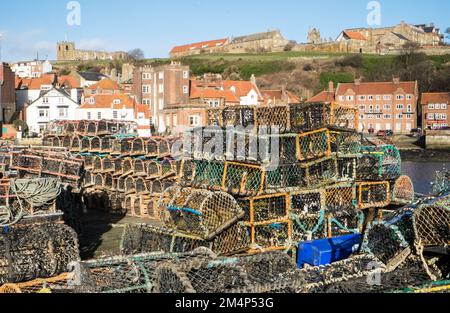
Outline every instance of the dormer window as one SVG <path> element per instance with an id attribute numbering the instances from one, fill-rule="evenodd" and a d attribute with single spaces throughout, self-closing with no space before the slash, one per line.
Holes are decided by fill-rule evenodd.
<path id="1" fill-rule="evenodd" d="M 114 99 L 113 103 L 116 105 L 120 104 L 121 102 L 121 100 L 119 99 Z"/>
<path id="2" fill-rule="evenodd" d="M 95 99 L 96 98 L 92 97 L 88 99 L 88 103 L 91 104 L 95 104 Z"/>

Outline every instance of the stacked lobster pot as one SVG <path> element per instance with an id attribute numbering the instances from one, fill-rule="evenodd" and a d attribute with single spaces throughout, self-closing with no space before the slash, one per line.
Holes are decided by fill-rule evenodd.
<path id="1" fill-rule="evenodd" d="M 155 209 L 156 203 L 163 191 L 176 183 L 180 166 L 172 154 L 172 146 L 177 139 L 160 137 L 140 138 L 134 133 L 135 127 L 134 122 L 122 122 L 102 120 L 98 121 L 57 122 L 48 132 L 44 139 L 44 145 L 56 147 L 63 147 L 83 159 L 85 171 L 82 184 L 85 203 L 89 209 L 103 209 L 115 213 L 125 213 L 131 216 L 145 218 L 158 219 Z"/>
<path id="2" fill-rule="evenodd" d="M 183 145 L 183 161 L 180 168 L 180 188 L 168 191 L 161 199 L 156 209 L 164 222 L 164 228 L 144 225 L 129 226 L 124 234 L 123 249 L 125 253 L 149 252 L 153 251 L 184 252 L 199 245 L 211 248 L 215 253 L 227 255 L 242 251 L 253 253 L 276 250 L 286 250 L 305 240 L 319 239 L 360 232 L 368 221 L 377 218 L 372 209 L 386 207 L 392 203 L 391 182 L 396 182 L 400 179 L 398 150 L 394 147 L 363 147 L 361 135 L 357 133 L 358 115 L 356 110 L 328 103 L 315 103 L 298 105 L 266 107 L 227 107 L 223 109 L 211 109 L 208 113 L 210 127 L 195 129 L 185 135 Z M 202 199 L 201 193 L 218 193 L 231 195 L 245 214 L 237 221 L 238 213 L 228 217 L 222 212 L 215 215 L 205 214 L 190 199 Z M 188 227 L 195 220 L 207 225 L 213 217 L 221 216 L 222 223 L 215 224 L 214 237 L 203 235 Z M 223 248 L 221 241 L 229 242 L 227 232 L 235 234 L 235 247 Z M 370 171 L 366 169 L 367 179 L 362 175 L 367 158 L 370 162 Z M 206 202 L 209 210 L 216 210 L 213 204 Z M 403 183 L 399 183 L 397 188 L 402 190 Z"/>

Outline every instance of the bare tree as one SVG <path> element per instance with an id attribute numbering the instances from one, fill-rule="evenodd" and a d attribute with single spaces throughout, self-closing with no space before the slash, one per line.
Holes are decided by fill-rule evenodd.
<path id="1" fill-rule="evenodd" d="M 139 48 L 135 49 L 134 49 L 128 52 L 129 56 L 134 60 L 139 61 L 144 59 L 145 57 L 143 50 Z"/>

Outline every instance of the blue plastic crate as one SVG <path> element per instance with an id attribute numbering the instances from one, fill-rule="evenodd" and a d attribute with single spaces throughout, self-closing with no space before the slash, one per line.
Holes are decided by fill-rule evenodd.
<path id="1" fill-rule="evenodd" d="M 297 265 L 300 269 L 306 264 L 313 266 L 327 265 L 342 260 L 347 259 L 352 254 L 358 250 L 363 238 L 361 234 L 352 234 L 339 237 L 316 240 L 315 241 L 303 242 L 299 244 Z"/>

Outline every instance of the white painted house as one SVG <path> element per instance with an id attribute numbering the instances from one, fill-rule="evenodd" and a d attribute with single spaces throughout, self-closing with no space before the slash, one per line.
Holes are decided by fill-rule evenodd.
<path id="1" fill-rule="evenodd" d="M 264 99 L 257 86 L 255 82 L 249 81 L 223 81 L 223 90 L 229 90 L 238 97 L 239 101 L 240 101 L 240 105 L 249 106 L 255 106 L 264 103 Z"/>
<path id="2" fill-rule="evenodd" d="M 77 91 L 69 93 L 62 89 L 59 89 L 55 87 L 51 87 L 51 90 L 43 91 L 40 96 L 27 107 L 26 106 L 25 113 L 26 121 L 29 128 L 30 132 L 41 133 L 44 131 L 48 123 L 54 120 L 73 120 L 76 115 L 76 111 L 79 106 L 77 102 Z"/>
<path id="3" fill-rule="evenodd" d="M 47 60 L 45 61 L 38 61 L 20 62 L 13 64 L 11 67 L 13 71 L 18 77 L 23 78 L 39 78 L 44 74 L 52 72 L 53 70 L 52 64 Z"/>

